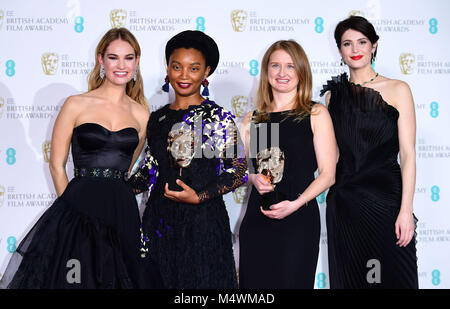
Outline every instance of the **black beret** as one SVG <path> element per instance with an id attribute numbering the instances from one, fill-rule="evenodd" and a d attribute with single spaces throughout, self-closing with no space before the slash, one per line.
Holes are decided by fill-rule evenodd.
<path id="1" fill-rule="evenodd" d="M 165 51 L 166 63 L 169 64 L 169 59 L 174 50 L 180 48 L 187 48 L 185 49 L 193 48 L 201 52 L 205 58 L 206 66 L 210 66 L 210 76 L 214 72 L 218 64 L 219 60 L 219 52 L 218 47 L 214 40 L 211 37 L 200 31 L 194 30 L 187 30 L 177 34 L 168 41 L 166 45 Z"/>

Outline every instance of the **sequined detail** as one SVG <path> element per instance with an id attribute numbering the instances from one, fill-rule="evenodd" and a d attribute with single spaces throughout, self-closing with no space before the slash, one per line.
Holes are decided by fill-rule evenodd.
<path id="1" fill-rule="evenodd" d="M 74 176 L 77 177 L 87 177 L 102 178 L 106 178 L 126 181 L 128 178 L 128 172 L 126 171 L 121 171 L 109 168 L 87 168 L 83 167 L 79 168 L 77 166 L 74 170 Z"/>

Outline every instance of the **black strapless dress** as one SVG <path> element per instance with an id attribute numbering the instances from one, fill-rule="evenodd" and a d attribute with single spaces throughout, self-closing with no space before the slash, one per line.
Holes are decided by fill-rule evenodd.
<path id="1" fill-rule="evenodd" d="M 327 91 L 331 92 L 329 110 L 333 123 L 340 154 L 336 170 L 336 183 L 330 188 L 327 198 L 327 210 L 326 215 L 328 242 L 328 252 L 330 283 L 330 288 L 418 288 L 416 243 L 415 236 L 405 248 L 396 245 L 395 223 L 400 210 L 402 194 L 402 183 L 401 170 L 397 160 L 399 149 L 398 128 L 397 124 L 399 113 L 395 108 L 384 101 L 379 92 L 372 89 L 349 83 L 346 73 L 331 79 L 323 89 L 322 95 Z"/>
<path id="2" fill-rule="evenodd" d="M 134 151 L 139 142 L 137 130 L 130 127 L 117 131 L 110 131 L 99 124 L 85 123 L 74 128 L 72 138 L 72 151 L 76 177 L 71 180 L 63 194 L 46 211 L 21 242 L 10 261 L 0 284 L 4 288 L 116 288 L 159 288 L 162 281 L 157 267 L 148 257 L 140 258 L 140 221 L 137 203 L 130 185 L 125 182 L 124 176 L 130 165 Z"/>

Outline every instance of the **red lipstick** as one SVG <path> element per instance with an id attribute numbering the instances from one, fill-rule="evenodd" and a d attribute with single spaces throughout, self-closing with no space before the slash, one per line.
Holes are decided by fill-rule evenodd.
<path id="1" fill-rule="evenodd" d="M 357 55 L 359 56 L 355 56 L 349 57 L 354 60 L 359 60 L 364 56 L 361 55 Z"/>

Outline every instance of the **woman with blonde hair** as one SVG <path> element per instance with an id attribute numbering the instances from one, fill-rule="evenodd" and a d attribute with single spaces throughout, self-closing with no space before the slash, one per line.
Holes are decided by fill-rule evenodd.
<path id="1" fill-rule="evenodd" d="M 240 245 L 239 276 L 241 288 L 313 288 L 319 249 L 320 229 L 320 214 L 315 198 L 333 184 L 337 157 L 334 133 L 331 119 L 326 108 L 311 101 L 312 91 L 312 75 L 307 57 L 301 46 L 293 40 L 284 40 L 273 43 L 266 52 L 262 60 L 260 81 L 257 96 L 257 109 L 247 114 L 243 122 L 241 131 L 247 155 L 252 161 L 255 173 L 249 174 L 249 182 L 253 185 L 246 212 L 240 228 L 239 241 Z M 318 168 L 319 176 L 315 179 L 314 174 Z"/>
<path id="2" fill-rule="evenodd" d="M 125 28 L 109 30 L 100 41 L 96 50 L 96 64 L 89 78 L 89 92 L 69 97 L 65 102 L 57 118 L 53 129 L 50 170 L 58 197 L 54 203 L 41 217 L 22 241 L 13 255 L 0 284 L 4 288 L 143 288 L 160 287 L 159 269 L 147 258 L 142 260 L 140 252 L 140 220 L 136 200 L 132 189 L 124 180 L 142 150 L 146 136 L 146 125 L 149 114 L 143 91 L 142 78 L 139 71 L 140 47 L 133 34 Z M 70 146 L 75 168 L 74 177 L 69 183 L 65 168 Z"/>

